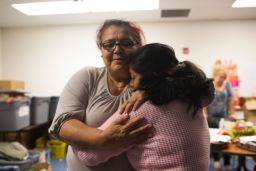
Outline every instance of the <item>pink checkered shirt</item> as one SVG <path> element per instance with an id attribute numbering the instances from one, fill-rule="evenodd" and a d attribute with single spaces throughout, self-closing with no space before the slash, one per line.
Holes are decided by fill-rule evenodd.
<path id="1" fill-rule="evenodd" d="M 210 144 L 208 126 L 201 109 L 198 112 L 194 119 L 187 110 L 187 104 L 180 101 L 174 101 L 167 104 L 168 105 L 154 106 L 151 102 L 147 101 L 136 111 L 130 113 L 131 118 L 142 115 L 154 126 L 155 130 L 154 136 L 142 143 L 125 148 L 110 150 L 96 150 L 80 149 L 73 147 L 73 150 L 79 161 L 87 165 L 92 166 L 106 161 L 112 157 L 117 156 L 122 153 L 125 152 L 132 166 L 139 171 L 165 171 L 169 170 L 182 171 L 207 171 L 209 168 Z M 117 112 L 108 119 L 99 129 L 104 129 L 114 120 L 122 116 Z"/>

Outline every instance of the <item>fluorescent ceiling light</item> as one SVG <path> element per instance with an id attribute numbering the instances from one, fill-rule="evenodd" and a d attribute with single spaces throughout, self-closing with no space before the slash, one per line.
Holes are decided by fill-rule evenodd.
<path id="1" fill-rule="evenodd" d="M 115 12 L 122 11 L 129 11 L 148 10 L 157 10 L 159 7 L 159 0 L 86 0 L 86 2 L 88 6 L 89 11 L 96 12 L 110 12 L 117 11 Z"/>
<path id="2" fill-rule="evenodd" d="M 112 12 L 127 11 L 150 10 L 155 10 L 159 8 L 159 0 L 75 0 L 71 0 L 67 1 L 58 1 L 40 2 L 30 3 L 16 4 L 12 4 L 12 7 L 18 10 L 27 15 L 45 15 L 66 14 L 78 13 L 95 12 Z"/>
<path id="3" fill-rule="evenodd" d="M 27 15 L 45 15 L 62 14 L 83 13 L 88 12 L 88 10 L 84 3 L 80 2 L 81 1 L 76 2 L 72 1 L 51 1 L 49 2 L 40 2 L 30 3 L 16 4 L 12 4 L 12 8 L 13 7 L 18 10 Z"/>
<path id="4" fill-rule="evenodd" d="M 234 8 L 245 7 L 256 7 L 256 0 L 237 0 L 233 3 L 232 7 Z"/>

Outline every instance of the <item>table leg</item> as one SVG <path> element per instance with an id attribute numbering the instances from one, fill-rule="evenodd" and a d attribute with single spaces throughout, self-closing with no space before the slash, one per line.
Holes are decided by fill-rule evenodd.
<path id="1" fill-rule="evenodd" d="M 238 164 L 237 171 L 241 171 L 242 167 L 244 170 L 245 171 L 249 171 L 246 166 L 246 157 L 244 156 L 239 156 L 238 159 Z"/>

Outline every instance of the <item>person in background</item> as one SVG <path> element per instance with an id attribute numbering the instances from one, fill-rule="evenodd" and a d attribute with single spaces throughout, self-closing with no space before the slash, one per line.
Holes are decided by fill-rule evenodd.
<path id="1" fill-rule="evenodd" d="M 207 106 L 206 110 L 206 114 L 208 122 L 210 128 L 219 128 L 219 123 L 221 118 L 235 120 L 236 118 L 234 114 L 235 109 L 234 102 L 234 92 L 233 92 L 231 84 L 227 81 L 226 82 L 227 74 L 225 70 L 222 66 L 216 66 L 213 70 L 213 80 L 215 91 L 215 97 L 212 102 Z M 212 153 L 214 160 L 214 168 L 216 171 L 221 169 L 220 158 L 218 153 Z M 230 161 L 230 156 L 228 155 L 223 155 L 224 163 L 225 170 L 231 170 Z"/>
<path id="2" fill-rule="evenodd" d="M 136 111 L 130 113 L 130 119 L 142 116 L 146 118 L 147 123 L 151 123 L 154 127 L 154 133 L 153 137 L 139 144 L 125 146 L 109 150 L 92 150 L 74 147 L 73 150 L 79 160 L 87 165 L 97 165 L 100 163 L 105 162 L 125 151 L 128 158 L 135 170 L 141 171 L 156 170 L 154 171 L 169 170 L 180 170 L 184 171 L 192 170 L 199 171 L 197 170 L 208 171 L 209 167 L 210 149 L 210 144 L 208 126 L 207 121 L 202 112 L 203 107 L 209 103 L 214 94 L 213 82 L 205 76 L 204 72 L 189 61 L 179 62 L 176 57 L 173 49 L 167 45 L 156 43 L 152 43 L 139 48 L 131 56 L 130 70 L 131 76 L 130 84 L 133 89 L 144 91 L 147 101 Z M 102 125 L 99 129 L 108 130 L 112 123 L 124 117 L 117 112 Z"/>
<path id="3" fill-rule="evenodd" d="M 152 125 L 147 124 L 134 127 L 143 121 L 144 117 L 138 117 L 128 121 L 128 114 L 124 114 L 124 117 L 111 125 L 107 131 L 95 128 L 99 126 L 121 107 L 121 110 L 127 113 L 133 108 L 136 109 L 140 104 L 145 102 L 143 92 L 137 91 L 133 93 L 129 85 L 130 78 L 129 67 L 129 56 L 134 50 L 143 45 L 144 38 L 142 30 L 138 26 L 131 22 L 117 19 L 107 20 L 100 27 L 97 33 L 97 45 L 101 53 L 105 66 L 101 68 L 91 67 L 84 68 L 79 71 L 69 80 L 61 94 L 54 119 L 49 129 L 49 133 L 56 138 L 78 147 L 82 147 L 90 149 L 102 149 L 117 148 L 123 145 L 132 144 L 146 140 L 150 135 L 152 131 Z M 73 151 L 69 145 L 67 155 L 67 163 L 69 171 L 130 171 L 134 170 L 131 166 L 124 154 L 117 156 L 106 162 L 93 167 L 83 165 L 74 155 Z"/>

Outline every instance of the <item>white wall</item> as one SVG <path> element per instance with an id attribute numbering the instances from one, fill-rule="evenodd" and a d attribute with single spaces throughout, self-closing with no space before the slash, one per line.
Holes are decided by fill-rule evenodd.
<path id="1" fill-rule="evenodd" d="M 95 34 L 96 26 L 86 25 L 81 26 L 77 26 L 45 27 L 25 28 L 3 29 L 3 54 L 4 58 L 3 71 L 4 78 L 9 79 L 16 79 L 25 81 L 26 90 L 33 93 L 54 94 L 59 94 L 64 85 L 73 73 L 84 66 L 88 65 L 103 66 L 100 55 L 95 44 Z"/>
<path id="2" fill-rule="evenodd" d="M 249 21 L 230 21 L 200 22 L 159 23 L 149 24 L 142 24 L 145 31 L 148 42 L 153 42 L 155 41 L 165 43 L 173 46 L 176 51 L 176 54 L 180 60 L 192 60 L 203 68 L 207 75 L 211 76 L 212 67 L 216 59 L 222 58 L 227 61 L 231 60 L 238 65 L 238 74 L 241 80 L 240 84 L 239 93 L 242 96 L 247 96 L 256 95 L 256 73 L 256 62 L 256 20 Z M 191 51 L 189 55 L 182 55 L 182 47 L 189 47 Z"/>
<path id="3" fill-rule="evenodd" d="M 95 33 L 98 25 L 74 25 L 72 26 L 44 27 L 16 28 L 8 29 L 3 29 L 2 34 L 3 73 L 3 78 L 25 80 L 27 90 L 34 93 L 37 92 L 43 93 L 58 94 L 62 89 L 69 77 L 80 68 L 87 65 L 103 66 L 100 55 L 95 44 Z M 240 85 L 240 95 L 249 96 L 256 92 L 256 76 L 251 73 L 256 73 L 255 61 L 256 53 L 255 45 L 256 43 L 256 20 L 238 21 L 184 22 L 148 23 L 139 23 L 144 30 L 148 42 L 161 42 L 173 46 L 180 60 L 192 60 L 202 67 L 210 77 L 211 69 L 216 59 L 221 58 L 228 60 L 231 59 L 238 65 L 238 73 L 242 82 Z M 190 55 L 182 55 L 182 47 L 190 47 Z"/>
<path id="4" fill-rule="evenodd" d="M 2 72 L 3 68 L 2 63 L 2 30 L 0 27 L 0 79 L 2 79 Z"/>

